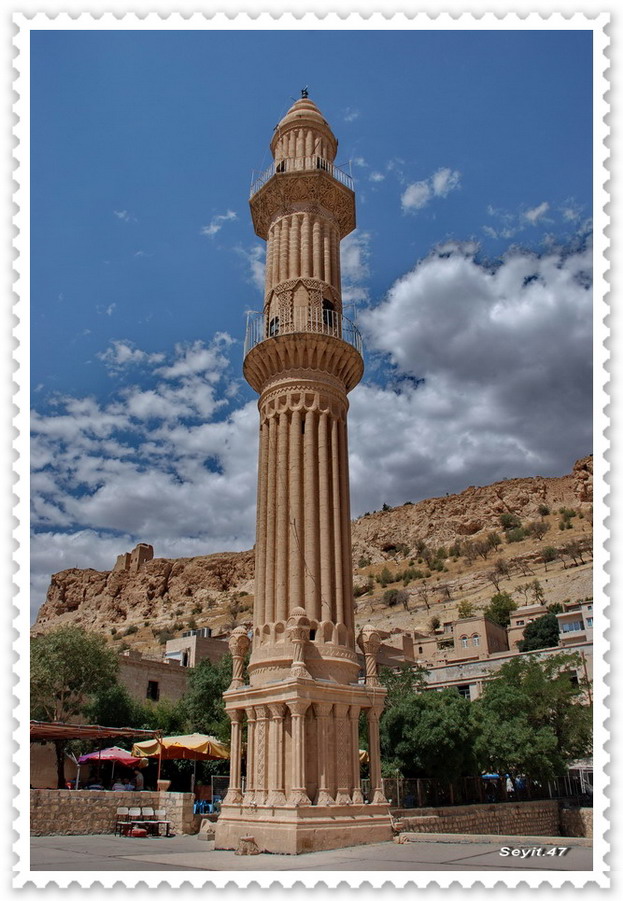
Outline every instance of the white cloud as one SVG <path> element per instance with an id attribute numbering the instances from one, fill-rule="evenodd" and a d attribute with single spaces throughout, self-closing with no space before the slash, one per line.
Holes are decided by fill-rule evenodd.
<path id="1" fill-rule="evenodd" d="M 138 348 L 136 348 L 132 342 L 125 340 L 115 340 L 111 344 L 105 351 L 97 354 L 98 358 L 103 361 L 110 371 L 117 372 L 124 367 L 132 365 L 149 363 L 156 364 L 160 362 L 164 359 L 164 355 L 160 353 L 149 354 Z"/>
<path id="2" fill-rule="evenodd" d="M 401 197 L 402 208 L 404 212 L 410 212 L 422 209 L 435 197 L 445 198 L 450 192 L 457 189 L 460 185 L 460 171 L 447 168 L 440 168 L 427 179 L 413 183 L 407 186 Z"/>
<path id="3" fill-rule="evenodd" d="M 364 168 L 368 167 L 368 163 L 366 161 L 363 157 L 359 156 L 360 157 L 354 157 L 352 160 L 352 164 L 359 167 Z"/>
<path id="4" fill-rule="evenodd" d="M 238 218 L 236 213 L 231 210 L 227 210 L 227 212 L 223 214 L 219 214 L 215 215 L 207 226 L 203 226 L 200 231 L 200 234 L 209 237 L 214 237 L 221 229 L 225 222 L 236 220 Z"/>
<path id="5" fill-rule="evenodd" d="M 535 225 L 542 220 L 549 209 L 549 203 L 544 201 L 538 206 L 524 212 L 524 218 L 528 220 L 533 225 Z"/>
<path id="6" fill-rule="evenodd" d="M 448 168 L 442 168 L 433 174 L 431 179 L 433 192 L 437 196 L 445 197 L 451 191 L 459 187 L 460 183 L 460 172 L 456 170 L 452 170 Z"/>
<path id="7" fill-rule="evenodd" d="M 401 204 L 404 211 L 409 211 L 421 209 L 427 205 L 432 195 L 432 190 L 428 181 L 419 181 L 408 186 L 401 196 Z"/>
<path id="8" fill-rule="evenodd" d="M 234 249 L 244 260 L 248 268 L 248 280 L 258 290 L 263 294 L 265 286 L 265 264 L 266 244 L 256 244 L 247 249 L 237 245 Z"/>
<path id="9" fill-rule="evenodd" d="M 470 484 L 486 484 L 508 476 L 562 473 L 591 448 L 591 420 L 592 296 L 585 286 L 591 271 L 591 251 L 574 253 L 554 252 L 545 257 L 518 251 L 508 255 L 495 271 L 478 264 L 471 254 L 457 252 L 441 256 L 436 252 L 395 283 L 379 307 L 361 312 L 360 322 L 368 348 L 387 353 L 396 370 L 395 384 L 385 388 L 367 386 L 352 393 L 351 444 L 356 459 L 353 470 L 354 510 L 378 508 L 383 501 L 393 503 L 460 490 Z M 377 415 L 382 426 L 373 424 Z"/>
<path id="10" fill-rule="evenodd" d="M 373 182 L 380 182 L 384 181 L 385 177 L 383 173 L 376 171 L 370 172 L 369 180 Z"/>
<path id="11" fill-rule="evenodd" d="M 344 303 L 359 302 L 366 300 L 368 295 L 365 283 L 370 276 L 369 266 L 371 233 L 356 230 L 345 237 L 341 243 L 342 298 Z"/>
<path id="12" fill-rule="evenodd" d="M 137 222 L 136 218 L 127 210 L 114 210 L 113 213 L 120 221 L 129 222 Z"/>
<path id="13" fill-rule="evenodd" d="M 361 114 L 359 110 L 354 108 L 348 107 L 344 113 L 344 121 L 349 123 L 354 121 L 358 119 Z"/>

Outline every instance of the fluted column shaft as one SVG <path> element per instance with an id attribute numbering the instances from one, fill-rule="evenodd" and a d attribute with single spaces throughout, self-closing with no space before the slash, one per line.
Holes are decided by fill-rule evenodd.
<path id="1" fill-rule="evenodd" d="M 309 613 L 310 617 L 318 621 L 321 617 L 320 597 L 319 544 L 318 494 L 317 481 L 318 460 L 317 453 L 317 428 L 318 420 L 317 413 L 310 409 L 305 415 L 304 456 L 305 536 L 305 593 L 306 603 L 305 608 Z"/>
<path id="2" fill-rule="evenodd" d="M 351 800 L 349 792 L 352 775 L 352 767 L 350 754 L 351 726 L 348 717 L 348 705 L 342 704 L 334 704 L 335 744 L 336 799 L 336 804 L 350 804 Z"/>
<path id="3" fill-rule="evenodd" d="M 367 709 L 367 713 L 369 740 L 370 773 L 371 793 L 371 803 L 387 803 L 383 793 L 381 776 L 380 753 L 379 714 L 378 710 L 373 707 Z"/>
<path id="4" fill-rule="evenodd" d="M 243 716 L 243 711 L 238 709 L 228 711 L 231 724 L 230 753 L 230 779 L 228 791 L 225 800 L 227 804 L 240 804 L 242 800 L 241 759 L 242 744 L 241 737 L 241 732 Z"/>
<path id="5" fill-rule="evenodd" d="M 318 457 L 319 461 L 318 480 L 319 510 L 320 542 L 321 608 L 321 616 L 323 620 L 332 620 L 332 608 L 334 580 L 333 539 L 332 503 L 331 490 L 331 471 L 329 421 L 329 415 L 325 412 L 321 412 L 319 419 L 318 442 Z"/>
<path id="6" fill-rule="evenodd" d="M 255 709 L 256 713 L 254 751 L 255 762 L 254 767 L 254 787 L 255 801 L 258 805 L 266 803 L 268 778 L 267 777 L 266 767 L 268 758 L 267 751 L 267 731 L 268 713 L 266 705 L 258 705 Z"/>
<path id="7" fill-rule="evenodd" d="M 287 618 L 288 568 L 287 545 L 289 532 L 288 521 L 288 442 L 289 420 L 287 412 L 281 412 L 278 417 L 278 453 L 276 499 L 276 510 L 277 528 L 275 554 L 275 621 L 283 621 Z"/>
<path id="8" fill-rule="evenodd" d="M 359 718 L 361 708 L 352 704 L 349 710 L 349 715 L 351 730 L 351 738 L 353 769 L 352 780 L 352 804 L 364 804 L 363 795 L 361 789 L 359 750 Z"/>
<path id="9" fill-rule="evenodd" d="M 307 806 L 311 803 L 307 794 L 305 770 L 305 714 L 310 702 L 302 699 L 286 702 L 291 714 L 292 726 L 292 786 L 288 800 L 289 806 Z"/>

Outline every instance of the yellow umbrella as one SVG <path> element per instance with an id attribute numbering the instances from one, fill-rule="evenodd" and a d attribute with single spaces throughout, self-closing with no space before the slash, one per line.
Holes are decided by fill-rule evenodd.
<path id="1" fill-rule="evenodd" d="M 133 757 L 158 757 L 158 779 L 160 779 L 161 760 L 185 759 L 194 761 L 201 760 L 227 759 L 230 757 L 229 748 L 216 738 L 198 733 L 186 735 L 168 736 L 139 742 L 134 744 L 131 752 Z M 193 790 L 194 788 L 194 772 L 193 774 Z"/>
<path id="2" fill-rule="evenodd" d="M 367 750 L 363 749 L 359 749 L 359 759 L 360 763 L 368 763 L 369 761 L 369 754 Z"/>

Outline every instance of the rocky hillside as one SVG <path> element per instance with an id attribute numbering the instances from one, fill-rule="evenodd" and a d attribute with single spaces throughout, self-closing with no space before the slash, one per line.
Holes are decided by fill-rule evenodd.
<path id="1" fill-rule="evenodd" d="M 518 603 L 522 603 L 520 584 L 533 572 L 546 583 L 546 602 L 584 597 L 592 594 L 590 556 L 585 553 L 581 561 L 562 556 L 542 572 L 541 551 L 546 545 L 562 548 L 579 540 L 583 548 L 591 546 L 592 456 L 577 462 L 569 475 L 559 478 L 529 478 L 508 480 L 486 487 L 471 487 L 461 493 L 367 514 L 353 522 L 353 577 L 357 592 L 357 615 L 360 622 L 377 622 L 385 628 L 426 628 L 432 604 L 442 617 L 453 617 L 458 601 L 468 599 L 477 610 L 483 607 L 494 590 L 489 577 L 493 558 L 508 562 L 504 589 L 513 592 Z M 116 648 L 132 647 L 156 655 L 163 641 L 192 627 L 210 626 L 217 635 L 252 619 L 254 556 L 252 551 L 170 560 L 155 557 L 126 570 L 117 565 L 110 572 L 71 569 L 55 573 L 33 629 L 34 634 L 71 622 L 105 634 Z M 527 533 L 513 542 L 504 541 L 488 555 L 477 552 L 491 531 L 505 536 L 501 523 L 502 514 L 516 515 L 524 527 L 539 521 L 546 536 Z M 384 598 L 388 586 L 404 590 L 399 606 L 389 606 Z M 406 569 L 416 570 L 416 578 L 404 578 Z"/>

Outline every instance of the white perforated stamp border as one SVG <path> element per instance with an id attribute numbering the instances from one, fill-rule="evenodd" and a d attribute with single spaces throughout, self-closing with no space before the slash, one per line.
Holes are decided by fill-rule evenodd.
<path id="1" fill-rule="evenodd" d="M 15 426 L 18 430 L 18 495 L 15 561 L 18 565 L 17 666 L 18 727 L 14 736 L 20 749 L 13 760 L 18 766 L 15 828 L 19 834 L 14 848 L 17 858 L 14 886 L 112 886 L 121 882 L 128 888 L 139 886 L 249 886 L 340 885 L 403 886 L 485 886 L 608 886 L 607 851 L 607 787 L 606 720 L 607 673 L 605 633 L 594 640 L 601 645 L 594 658 L 595 737 L 594 814 L 594 868 L 590 873 L 570 870 L 500 870 L 406 871 L 307 871 L 299 858 L 291 871 L 253 869 L 252 865 L 226 871 L 151 872 L 147 871 L 31 871 L 29 846 L 28 769 L 20 765 L 28 745 L 27 643 L 29 628 L 28 580 L 29 560 L 28 476 L 29 310 L 28 306 L 30 245 L 29 200 L 29 89 L 30 35 L 33 30 L 143 30 L 174 31 L 291 30 L 447 30 L 572 29 L 591 30 L 594 43 L 593 84 L 594 116 L 594 324 L 594 485 L 595 588 L 599 597 L 606 598 L 608 583 L 606 573 L 607 507 L 606 374 L 608 330 L 606 324 L 608 226 L 607 115 L 609 15 L 602 12 L 564 16 L 556 13 L 545 17 L 536 12 L 525 15 L 488 13 L 455 17 L 444 12 L 432 17 L 425 13 L 391 15 L 372 11 L 368 16 L 352 12 L 347 18 L 331 12 L 321 18 L 314 13 L 284 14 L 276 18 L 269 13 L 247 14 L 217 13 L 211 16 L 172 13 L 164 18 L 159 11 L 145 15 L 103 13 L 96 18 L 87 13 L 80 15 L 14 14 L 17 77 L 13 86 L 17 94 L 15 136 L 19 142 L 14 154 L 18 163 L 15 225 L 20 232 L 15 240 L 19 323 L 13 332 L 19 342 Z"/>

